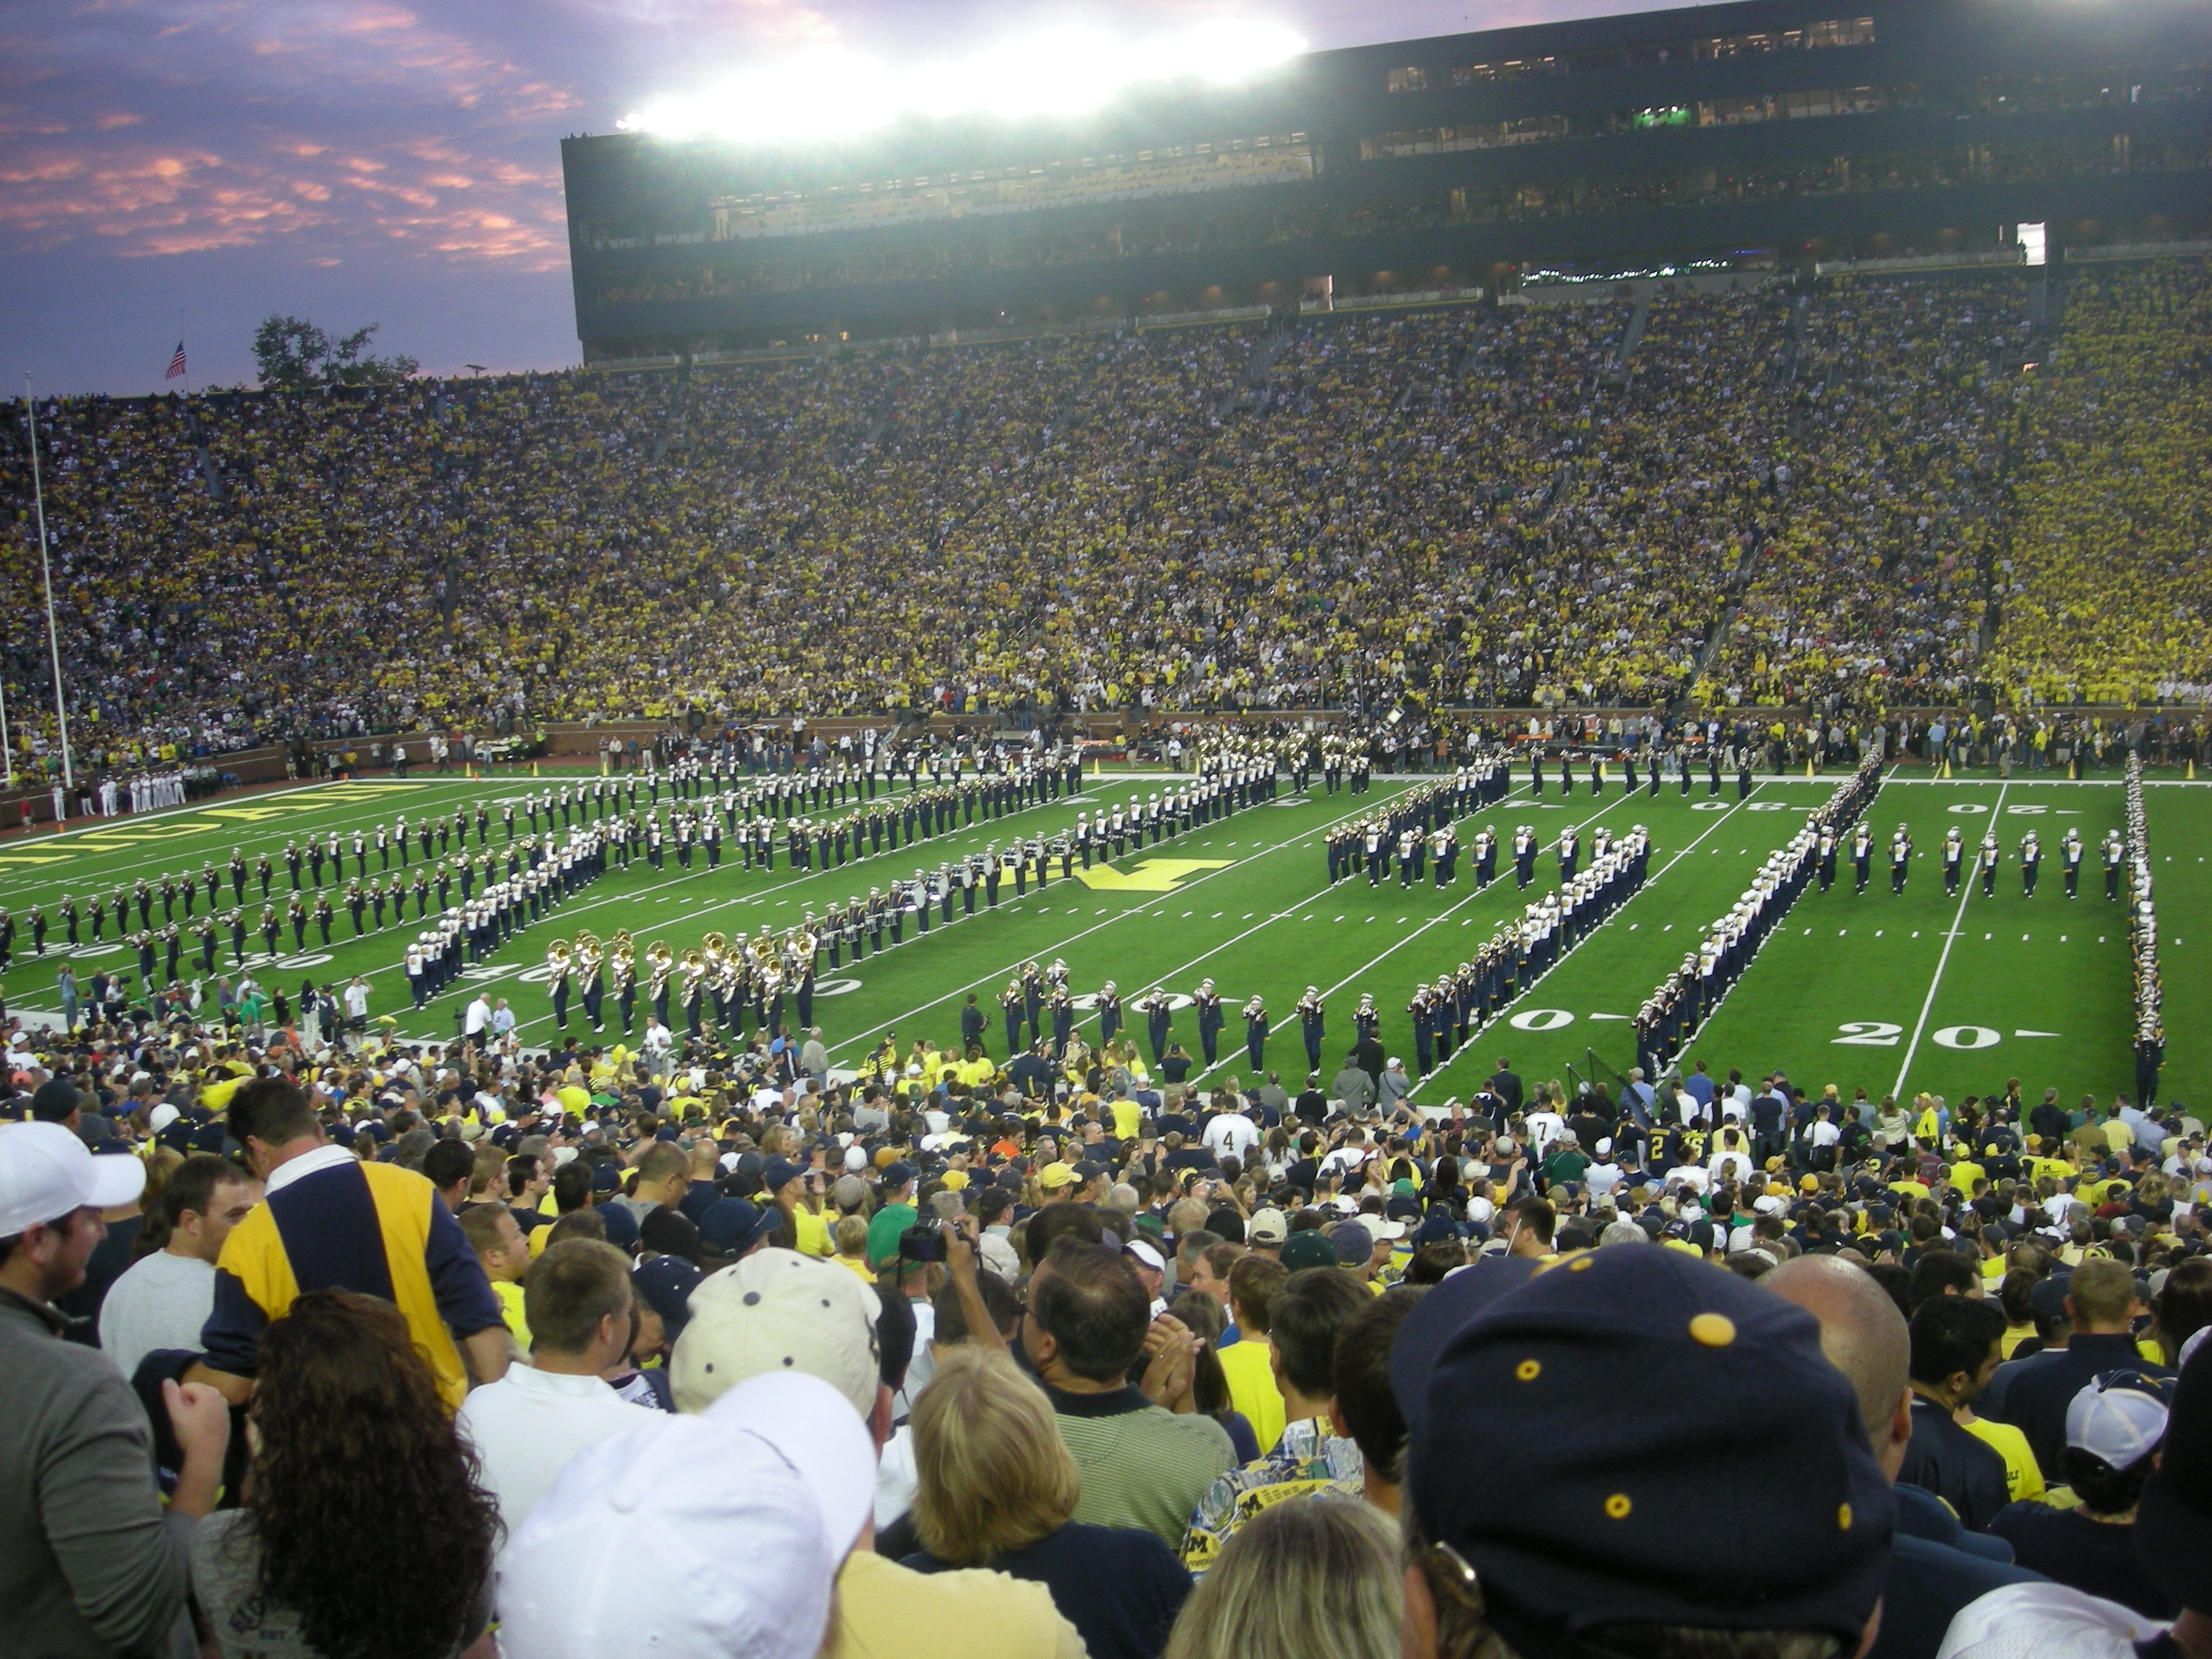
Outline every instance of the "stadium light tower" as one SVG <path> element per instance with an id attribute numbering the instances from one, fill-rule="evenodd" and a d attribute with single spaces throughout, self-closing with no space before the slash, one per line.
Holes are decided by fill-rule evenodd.
<path id="1" fill-rule="evenodd" d="M 875 131 L 908 116 L 937 121 L 977 116 L 1011 121 L 1075 118 L 1094 112 L 1138 86 L 1188 81 L 1231 86 L 1277 68 L 1306 49 L 1305 41 L 1285 25 L 1254 18 L 1220 17 L 1146 39 L 1118 35 L 1091 24 L 1068 23 L 1003 38 L 956 56 L 905 62 L 836 50 L 746 69 L 687 94 L 661 97 L 617 124 L 620 130 L 669 137 L 767 144 L 834 142 Z"/>
<path id="2" fill-rule="evenodd" d="M 24 393 L 34 490 L 35 523 L 40 543 L 56 707 L 64 763 L 64 787 L 66 793 L 74 791 L 73 765 L 64 702 L 51 574 L 50 548 L 43 508 L 42 484 L 38 454 L 35 409 L 30 373 L 26 371 Z"/>

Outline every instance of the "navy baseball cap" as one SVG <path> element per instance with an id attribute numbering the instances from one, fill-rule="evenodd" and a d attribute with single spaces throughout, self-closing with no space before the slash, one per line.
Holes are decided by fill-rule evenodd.
<path id="1" fill-rule="evenodd" d="M 662 1316 L 668 1342 L 672 1345 L 690 1317 L 689 1301 L 692 1291 L 704 1275 L 697 1266 L 678 1255 L 662 1254 L 647 1256 L 633 1272 L 633 1284 L 640 1298 Z"/>
<path id="2" fill-rule="evenodd" d="M 883 1171 L 882 1184 L 886 1192 L 894 1192 L 915 1179 L 916 1171 L 913 1164 L 901 1159 L 888 1165 Z"/>
<path id="3" fill-rule="evenodd" d="M 1580 1255 L 1498 1295 L 1443 1342 L 1408 1415 L 1407 1497 L 1421 1534 L 1478 1583 L 1486 1619 L 1524 1659 L 1570 1659 L 1614 1626 L 1658 1625 L 1723 1630 L 1831 1632 L 1856 1648 L 1883 1591 L 1895 1519 L 1890 1485 L 1870 1450 L 1852 1386 L 1823 1356 L 1814 1316 L 1732 1273 L 1675 1250 L 1620 1249 Z M 1394 1350 L 1393 1390 L 1406 1389 Z"/>
<path id="4" fill-rule="evenodd" d="M 741 1256 L 775 1228 L 779 1217 L 773 1206 L 763 1208 L 744 1198 L 725 1197 L 709 1206 L 697 1224 L 702 1246 L 723 1256 Z"/>
<path id="5" fill-rule="evenodd" d="M 763 1167 L 763 1185 L 765 1191 L 772 1195 L 790 1182 L 802 1176 L 805 1172 L 800 1166 L 787 1159 L 778 1157 L 769 1159 Z"/>

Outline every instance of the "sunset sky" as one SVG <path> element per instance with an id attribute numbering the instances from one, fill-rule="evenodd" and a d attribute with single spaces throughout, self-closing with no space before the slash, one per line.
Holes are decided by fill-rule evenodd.
<path id="1" fill-rule="evenodd" d="M 252 329 L 271 310 L 306 315 L 335 331 L 379 322 L 378 349 L 413 354 L 433 373 L 559 368 L 576 362 L 557 144 L 568 133 L 603 132 L 651 99 L 728 70 L 830 45 L 899 56 L 943 53 L 1040 21 L 1040 9 L 966 0 L 936 5 L 847 0 L 459 0 L 421 7 L 384 0 L 6 0 L 0 50 L 0 395 L 19 393 L 27 369 L 41 393 L 155 391 L 181 332 L 194 386 L 250 381 Z M 1644 8 L 1595 0 L 1223 0 L 1208 6 L 1127 0 L 1102 16 L 1132 32 L 1161 31 L 1210 12 L 1238 11 L 1287 23 L 1319 48 Z"/>

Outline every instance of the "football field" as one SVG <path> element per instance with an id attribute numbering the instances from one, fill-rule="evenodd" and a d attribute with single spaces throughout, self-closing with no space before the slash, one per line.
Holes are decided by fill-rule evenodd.
<path id="1" fill-rule="evenodd" d="M 951 1043 L 970 992 L 986 1013 L 988 1051 L 1004 1058 L 998 994 L 1026 961 L 1066 962 L 1086 1036 L 1095 1039 L 1094 993 L 1115 981 L 1133 1036 L 1144 1035 L 1135 999 L 1157 984 L 1176 998 L 1175 1039 L 1200 1053 L 1190 994 L 1212 977 L 1227 1019 L 1212 1078 L 1249 1077 L 1242 1006 L 1260 994 L 1274 1024 L 1265 1061 L 1294 1087 L 1307 1066 L 1293 1006 L 1309 984 L 1327 999 L 1326 1074 L 1343 1062 L 1359 995 L 1374 996 L 1386 1048 L 1414 1066 L 1408 1002 L 1415 987 L 1455 969 L 1504 921 L 1559 880 L 1551 845 L 1566 826 L 1650 832 L 1647 884 L 1419 1087 L 1424 1104 L 1465 1097 L 1501 1058 L 1533 1081 L 1632 1066 L 1632 1016 L 1844 774 L 1759 779 L 1750 792 L 1623 793 L 1618 781 L 1534 798 L 1519 768 L 1512 796 L 1458 822 L 1462 848 L 1486 823 L 1509 843 L 1516 824 L 1533 824 L 1547 848 L 1525 894 L 1502 852 L 1499 879 L 1478 893 L 1467 856 L 1452 886 L 1328 880 L 1322 836 L 1423 780 L 1378 779 L 1370 794 L 1289 796 L 1063 878 L 985 905 L 857 963 L 819 960 L 813 1014 L 836 1065 L 849 1065 L 890 1033 L 902 1050 L 921 1035 Z M 2104 1097 L 2132 1087 L 2130 971 L 2122 906 L 2106 902 L 2096 846 L 2124 811 L 2118 774 L 2075 782 L 2049 774 L 1939 781 L 1906 771 L 1888 778 L 1868 811 L 1877 848 L 1869 888 L 1856 894 L 1847 860 L 1832 891 L 1808 889 L 1683 1056 L 1716 1072 L 1784 1070 L 1800 1087 L 1966 1096 L 2001 1089 L 2007 1079 Z M 340 832 L 349 849 L 343 880 L 323 870 L 337 914 L 327 948 L 312 925 L 301 951 L 286 923 L 276 957 L 264 951 L 259 882 L 247 878 L 246 973 L 287 990 L 362 974 L 404 1038 L 445 1041 L 477 984 L 514 1007 L 532 1044 L 554 1035 L 544 964 L 552 940 L 623 929 L 682 954 L 710 931 L 755 936 L 994 842 L 1054 833 L 1083 810 L 1158 787 L 1158 774 L 1086 775 L 1083 793 L 827 871 L 745 870 L 726 846 L 719 870 L 635 862 L 585 887 L 421 1012 L 411 1006 L 402 962 L 416 917 L 356 937 L 343 903 L 353 831 L 490 806 L 489 849 L 504 848 L 501 805 L 541 793 L 562 779 L 380 778 L 232 796 L 179 811 L 0 842 L 0 896 L 18 927 L 5 990 L 11 1012 L 52 1013 L 58 963 L 137 975 L 137 954 L 112 925 L 69 951 L 58 907 L 216 867 L 222 913 L 234 908 L 230 854 L 275 860 L 269 901 L 283 918 L 293 892 L 282 854 L 288 842 Z M 2203 1013 L 2212 980 L 2196 938 L 2212 921 L 2212 789 L 2154 773 L 2146 790 L 2166 987 L 2167 1054 L 2161 1098 L 2200 1101 L 2212 1080 L 2212 1039 Z M 2006 854 L 1993 896 L 1944 894 L 1937 848 L 1953 823 L 1974 843 L 1993 825 Z M 1883 848 L 1902 822 L 1917 847 L 1905 893 L 1892 896 Z M 2071 826 L 2087 847 L 2079 898 L 2065 899 L 2056 845 Z M 2033 826 L 2046 848 L 2039 891 L 2022 896 L 2017 843 Z M 47 915 L 46 956 L 33 953 L 29 910 Z M 179 973 L 198 971 L 198 945 L 187 928 Z M 216 973 L 240 972 L 225 929 Z M 571 1000 L 569 1032 L 592 1039 L 580 1004 Z M 622 1040 L 610 997 L 602 1042 Z"/>

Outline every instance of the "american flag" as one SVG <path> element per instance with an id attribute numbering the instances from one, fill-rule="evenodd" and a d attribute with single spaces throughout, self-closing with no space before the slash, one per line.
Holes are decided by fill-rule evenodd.
<path id="1" fill-rule="evenodd" d="M 186 355 L 184 343 L 180 340 L 178 344 L 164 376 L 165 380 L 173 380 L 186 374 Z"/>

